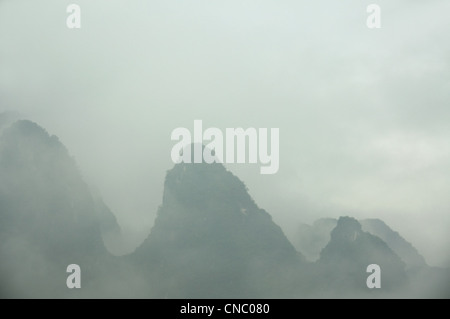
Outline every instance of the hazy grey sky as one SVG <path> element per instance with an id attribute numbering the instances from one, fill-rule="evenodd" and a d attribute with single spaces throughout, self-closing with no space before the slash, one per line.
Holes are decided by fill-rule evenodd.
<path id="1" fill-rule="evenodd" d="M 161 201 L 165 172 L 172 167 L 170 134 L 175 127 L 193 128 L 193 119 L 202 119 L 204 127 L 280 127 L 280 169 L 277 175 L 259 175 L 259 165 L 226 165 L 245 182 L 258 205 L 267 210 L 289 234 L 300 223 L 327 216 L 351 215 L 358 218 L 379 217 L 417 247 L 431 265 L 450 265 L 450 127 L 450 19 L 450 0 L 413 1 L 409 0 L 386 1 L 335 0 L 317 1 L 152 1 L 148 0 L 44 1 L 2 0 L 0 4 L 0 110 L 17 110 L 59 137 L 76 159 L 87 181 L 97 187 L 122 224 L 128 229 L 148 232 Z M 380 4 L 382 11 L 382 29 L 373 30 L 366 28 L 366 6 L 371 3 Z M 82 29 L 72 31 L 66 27 L 66 6 L 74 2 L 81 6 Z"/>

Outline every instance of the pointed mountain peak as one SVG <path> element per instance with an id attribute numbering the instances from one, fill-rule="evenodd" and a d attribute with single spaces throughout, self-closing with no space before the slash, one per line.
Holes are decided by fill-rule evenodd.
<path id="1" fill-rule="evenodd" d="M 379 265 L 383 274 L 382 281 L 382 287 L 388 291 L 394 290 L 404 286 L 406 279 L 405 264 L 382 239 L 369 233 L 362 231 L 362 226 L 356 219 L 349 217 L 340 217 L 337 222 L 336 226 L 331 233 L 331 237 L 329 242 L 323 249 L 320 255 L 319 264 L 333 274 L 334 282 L 337 290 L 356 289 L 361 289 L 361 291 L 367 291 L 366 280 L 366 270 L 369 265 L 374 264 Z"/>
<path id="2" fill-rule="evenodd" d="M 338 219 L 336 227 L 332 230 L 331 235 L 331 240 L 343 241 L 352 242 L 356 240 L 360 236 L 362 232 L 362 228 L 360 223 L 355 219 L 351 217 L 341 217 Z"/>
<path id="3" fill-rule="evenodd" d="M 175 289 L 167 283 L 163 284 L 157 295 L 172 296 L 211 297 L 250 296 L 248 289 L 255 289 L 262 297 L 267 290 L 260 288 L 261 282 L 270 282 L 275 286 L 281 282 L 281 277 L 285 272 L 283 267 L 298 267 L 303 259 L 288 240 L 279 226 L 274 223 L 268 213 L 256 205 L 248 193 L 244 183 L 220 164 L 193 163 L 191 164 L 181 163 L 175 165 L 167 174 L 165 183 L 163 203 L 159 211 L 150 235 L 131 257 L 138 267 L 149 269 L 161 269 L 162 274 L 154 275 L 158 278 L 178 278 L 179 286 Z M 221 291 L 216 291 L 215 286 L 224 286 Z M 248 286 L 243 285 L 244 276 Z M 197 291 L 191 287 L 198 287 Z M 203 275 L 208 274 L 208 278 Z"/>

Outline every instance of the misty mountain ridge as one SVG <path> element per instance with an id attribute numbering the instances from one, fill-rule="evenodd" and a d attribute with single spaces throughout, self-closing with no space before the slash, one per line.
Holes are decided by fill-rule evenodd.
<path id="1" fill-rule="evenodd" d="M 349 217 L 339 217 L 336 227 L 332 230 L 328 244 L 321 251 L 320 258 L 317 262 L 319 266 L 335 270 L 328 273 L 328 283 L 343 291 L 358 289 L 364 292 L 367 288 L 365 280 L 367 277 L 366 267 L 371 264 L 375 264 L 379 265 L 383 273 L 381 285 L 385 290 L 392 291 L 405 286 L 407 280 L 404 262 L 393 252 L 385 242 L 378 237 L 363 231 L 361 225 L 356 219 Z"/>
<path id="2" fill-rule="evenodd" d="M 287 281 L 282 272 L 290 267 L 300 265 L 305 261 L 288 240 L 279 226 L 274 223 L 270 215 L 256 205 L 248 193 L 244 184 L 221 164 L 186 164 L 182 163 L 177 165 L 167 173 L 164 188 L 163 202 L 149 236 L 144 242 L 131 256 L 137 264 L 151 265 L 155 268 L 164 269 L 164 273 L 169 270 L 178 277 L 176 287 L 167 287 L 164 295 L 171 297 L 236 297 L 266 296 L 266 286 L 271 284 L 272 289 L 281 281 Z M 211 290 L 211 287 L 222 287 L 218 290 Z M 275 281 L 274 276 L 280 281 Z"/>
<path id="3" fill-rule="evenodd" d="M 408 296 L 410 287 L 422 287 L 425 281 L 429 286 L 428 290 L 418 296 L 426 296 L 447 273 L 438 273 L 421 262 L 421 258 L 410 252 L 402 254 L 411 247 L 381 221 L 358 221 L 350 217 L 343 217 L 336 221 L 329 219 L 317 222 L 318 234 L 310 230 L 310 236 L 303 236 L 305 247 L 313 243 L 306 255 L 320 248 L 320 258 L 314 263 L 307 261 L 303 254 L 297 251 L 268 213 L 256 205 L 243 182 L 220 164 L 176 164 L 166 175 L 162 202 L 150 234 L 135 251 L 125 256 L 113 257 L 106 248 L 104 242 L 120 236 L 120 228 L 113 214 L 98 196 L 94 196 L 83 180 L 74 160 L 60 141 L 33 122 L 21 120 L 4 126 L 0 140 L 0 297 L 134 297 L 157 298 L 268 298 Z M 69 290 L 65 285 L 66 265 L 78 263 L 82 267 L 83 289 Z M 367 275 L 366 268 L 369 263 L 378 263 L 382 268 L 382 290 L 369 290 L 365 285 Z M 450 295 L 447 286 L 441 286 L 437 296 Z M 413 274 L 409 273 L 403 260 L 416 266 Z"/>
<path id="4" fill-rule="evenodd" d="M 45 296 L 47 292 L 52 295 L 60 291 L 66 292 L 65 281 L 67 264 L 76 263 L 85 268 L 87 277 L 94 265 L 109 255 L 103 243 L 101 229 L 107 232 L 118 227 L 113 214 L 105 207 L 94 200 L 85 184 L 73 159 L 69 155 L 66 149 L 56 136 L 51 136 L 43 129 L 33 122 L 21 120 L 4 129 L 0 139 L 0 247 L 1 263 L 0 280 L 2 289 L 1 294 L 6 294 L 3 290 L 13 285 L 19 296 L 34 296 L 39 293 Z M 44 282 L 55 283 L 55 286 L 50 285 L 48 292 L 40 287 Z M 11 279 L 22 272 L 20 283 L 10 283 Z M 35 272 L 27 272 L 30 266 L 35 268 Z"/>
<path id="5" fill-rule="evenodd" d="M 424 258 L 411 243 L 407 241 L 397 232 L 393 230 L 380 219 L 365 219 L 359 220 L 362 230 L 380 238 L 405 262 L 406 270 L 423 267 L 427 265 Z M 332 230 L 336 227 L 338 220 L 333 218 L 322 218 L 317 220 L 311 225 L 303 224 L 299 225 L 293 242 L 297 249 L 304 254 L 310 261 L 314 261 L 318 259 L 322 250 L 328 243 L 331 237 Z"/>

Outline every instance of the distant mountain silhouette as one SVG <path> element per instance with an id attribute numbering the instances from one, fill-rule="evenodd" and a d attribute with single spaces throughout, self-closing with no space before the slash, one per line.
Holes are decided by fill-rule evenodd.
<path id="1" fill-rule="evenodd" d="M 136 263 L 155 269 L 161 269 L 160 278 L 171 278 L 171 282 L 160 293 L 168 297 L 243 297 L 272 295 L 278 293 L 284 293 L 277 286 L 282 282 L 287 270 L 301 265 L 304 259 L 294 248 L 285 236 L 280 227 L 275 224 L 269 214 L 257 206 L 249 195 L 244 184 L 221 164 L 182 164 L 177 165 L 167 173 L 164 190 L 163 203 L 159 210 L 154 226 L 149 236 L 135 252 L 132 257 Z"/>
<path id="2" fill-rule="evenodd" d="M 46 131 L 33 122 L 21 120 L 4 129 L 0 139 L 0 255 L 1 264 L 0 279 L 2 290 L 12 285 L 19 289 L 18 295 L 29 296 L 57 296 L 60 291 L 66 292 L 66 266 L 73 263 L 82 266 L 85 278 L 89 278 L 90 270 L 99 259 L 109 255 L 104 246 L 101 235 L 101 219 L 108 219 L 109 228 L 114 227 L 115 217 L 104 207 L 100 210 L 82 179 L 74 161 L 69 155 L 66 149 L 55 136 L 49 136 Z"/>
<path id="3" fill-rule="evenodd" d="M 424 257 L 420 255 L 416 248 L 402 237 L 399 233 L 393 230 L 380 219 L 366 219 L 358 221 L 362 225 L 362 230 L 380 238 L 405 262 L 407 270 L 419 267 L 424 267 L 426 264 Z M 313 225 L 301 224 L 296 233 L 293 242 L 297 249 L 305 255 L 309 260 L 314 261 L 318 259 L 321 251 L 330 240 L 331 232 L 337 225 L 337 219 L 331 218 L 322 218 L 315 221 Z"/>
<path id="4" fill-rule="evenodd" d="M 404 261 L 406 265 L 406 269 L 411 269 L 425 267 L 426 263 L 424 257 L 418 253 L 417 249 L 413 247 L 411 243 L 407 242 L 399 233 L 394 231 L 380 219 L 365 219 L 360 221 L 363 230 L 377 236 L 387 243 L 390 248 Z"/>
<path id="5" fill-rule="evenodd" d="M 310 261 L 315 261 L 319 259 L 321 250 L 327 245 L 330 239 L 331 235 L 331 231 L 336 227 L 337 223 L 337 219 L 329 218 L 322 218 L 315 221 L 312 225 L 304 224 L 300 224 L 292 240 L 294 245 L 298 251 L 305 255 L 306 258 Z"/>
<path id="6" fill-rule="evenodd" d="M 326 246 L 321 251 L 320 258 L 317 263 L 325 272 L 324 277 L 331 290 L 345 294 L 350 294 L 354 293 L 356 297 L 361 292 L 368 292 L 366 281 L 368 274 L 366 271 L 368 265 L 375 264 L 379 265 L 382 270 L 381 285 L 384 292 L 397 290 L 405 286 L 407 279 L 404 262 L 393 252 L 383 240 L 369 233 L 362 231 L 361 225 L 356 219 L 349 217 L 339 217 L 336 227 L 332 230 L 330 240 Z"/>
<path id="7" fill-rule="evenodd" d="M 249 194 L 244 183 L 221 164 L 176 164 L 166 175 L 162 203 L 150 234 L 136 250 L 129 255 L 118 257 L 112 256 L 105 247 L 104 241 L 112 243 L 120 236 L 120 228 L 114 216 L 99 195 L 92 192 L 83 180 L 74 160 L 60 141 L 35 123 L 0 114 L 0 298 L 142 297 L 147 298 L 287 298 L 322 297 L 450 297 L 449 270 L 428 267 L 415 248 L 380 220 L 364 220 L 359 222 L 351 217 L 318 220 L 312 226 L 302 225 L 294 244 L 302 253 L 298 252 L 266 211 L 258 207 Z M 82 270 L 82 289 L 69 290 L 66 286 L 66 266 L 73 263 L 80 265 Z M 366 266 L 377 263 L 381 268 L 381 289 L 368 290 Z M 315 261 L 309 263 L 303 255 Z"/>

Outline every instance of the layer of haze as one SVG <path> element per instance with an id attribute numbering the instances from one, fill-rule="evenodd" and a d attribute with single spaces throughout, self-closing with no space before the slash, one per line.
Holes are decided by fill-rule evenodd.
<path id="1" fill-rule="evenodd" d="M 449 0 L 421 1 L 375 1 L 382 7 L 382 29 L 372 30 L 366 27 L 366 6 L 374 1 L 349 0 L 345 1 L 242 1 L 120 1 L 2 0 L 0 4 L 0 111 L 16 111 L 35 121 L 60 138 L 75 158 L 86 180 L 100 192 L 119 220 L 135 245 L 147 235 L 161 202 L 165 172 L 173 166 L 170 157 L 172 130 L 177 127 L 193 128 L 193 119 L 202 119 L 205 127 L 280 127 L 280 171 L 275 175 L 259 175 L 259 165 L 226 165 L 245 182 L 258 205 L 267 210 L 290 236 L 301 222 L 309 223 L 321 217 L 347 215 L 363 218 L 379 217 L 415 245 L 430 265 L 450 266 L 450 195 L 450 41 Z M 66 6 L 74 2 L 81 6 L 82 29 L 72 31 L 66 27 Z"/>

